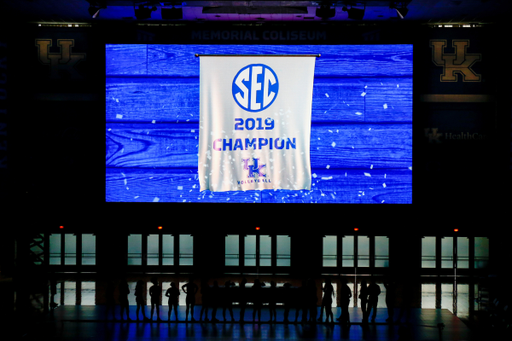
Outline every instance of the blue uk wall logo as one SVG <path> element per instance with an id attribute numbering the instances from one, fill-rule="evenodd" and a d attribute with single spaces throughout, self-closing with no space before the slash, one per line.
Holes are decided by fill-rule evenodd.
<path id="1" fill-rule="evenodd" d="M 269 66 L 262 64 L 251 64 L 241 69 L 234 78 L 232 85 L 232 92 L 235 102 L 243 109 L 250 112 L 259 112 L 268 108 L 274 101 L 278 95 L 279 87 L 278 79 L 276 74 Z"/>
<path id="2" fill-rule="evenodd" d="M 266 177 L 266 175 L 263 171 L 263 169 L 267 166 L 264 164 L 259 164 L 259 158 L 252 158 L 253 164 L 249 166 L 249 161 L 252 159 L 243 159 L 244 166 L 244 170 L 248 170 L 248 177 L 246 178 L 253 178 Z"/>

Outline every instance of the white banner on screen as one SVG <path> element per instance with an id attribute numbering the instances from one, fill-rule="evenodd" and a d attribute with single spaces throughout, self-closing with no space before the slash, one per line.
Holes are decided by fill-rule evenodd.
<path id="1" fill-rule="evenodd" d="M 201 191 L 207 190 L 220 192 L 270 189 L 311 190 L 310 142 L 312 96 L 315 56 L 258 56 L 200 56 L 200 119 L 198 172 Z"/>

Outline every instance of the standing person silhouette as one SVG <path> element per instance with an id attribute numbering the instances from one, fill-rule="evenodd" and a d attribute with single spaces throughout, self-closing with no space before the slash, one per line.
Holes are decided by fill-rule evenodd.
<path id="1" fill-rule="evenodd" d="M 214 322 L 219 322 L 219 321 L 216 317 L 218 308 L 220 303 L 221 303 L 220 298 L 221 300 L 220 288 L 218 284 L 218 281 L 214 280 L 213 285 L 210 290 L 210 295 L 211 295 L 210 299 L 210 303 L 212 308 L 212 314 L 211 321 Z"/>
<path id="2" fill-rule="evenodd" d="M 108 316 L 110 309 L 111 311 L 113 320 L 116 320 L 115 313 L 115 303 L 116 305 L 115 298 L 115 285 L 113 280 L 109 280 L 107 284 L 106 293 L 106 317 L 108 320 Z"/>
<path id="3" fill-rule="evenodd" d="M 126 311 L 126 316 L 128 321 L 132 321 L 131 320 L 129 316 L 129 303 L 128 296 L 130 292 L 129 286 L 126 280 L 122 280 L 119 286 L 119 294 L 120 312 L 121 320 L 123 320 L 123 316 L 125 309 Z"/>
<path id="4" fill-rule="evenodd" d="M 332 285 L 331 280 L 330 278 L 327 278 L 324 286 L 321 291 L 324 291 L 320 313 L 320 316 L 318 320 L 318 321 L 322 323 L 323 313 L 325 309 L 326 317 L 326 321 L 328 324 L 329 320 L 329 316 L 331 319 L 331 324 L 332 322 L 333 324 L 334 320 L 332 309 L 332 301 L 333 297 L 335 297 L 334 289 Z"/>
<path id="5" fill-rule="evenodd" d="M 197 285 L 194 283 L 192 278 L 190 278 L 188 283 L 187 283 L 182 286 L 182 290 L 185 292 L 186 296 L 186 316 L 185 320 L 187 323 L 188 319 L 189 311 L 190 309 L 191 322 L 195 322 L 194 316 L 195 296 L 199 290 Z"/>
<path id="6" fill-rule="evenodd" d="M 371 322 L 374 323 L 376 318 L 376 314 L 378 301 L 378 295 L 380 295 L 381 291 L 380 287 L 373 279 L 368 287 L 368 304 L 367 317 L 368 319 L 371 313 L 372 317 Z"/>
<path id="7" fill-rule="evenodd" d="M 283 322 L 285 323 L 289 323 L 289 319 L 288 318 L 290 309 L 295 301 L 293 293 L 292 285 L 289 283 L 284 283 L 282 290 L 282 298 L 284 305 L 284 313 Z"/>
<path id="8" fill-rule="evenodd" d="M 270 283 L 270 287 L 268 291 L 268 295 L 269 307 L 270 318 L 269 322 L 276 322 L 277 313 L 276 310 L 277 290 L 275 281 L 271 281 Z"/>
<path id="9" fill-rule="evenodd" d="M 135 292 L 134 294 L 136 298 L 136 304 L 137 306 L 136 311 L 137 317 L 137 321 L 139 321 L 139 311 L 142 310 L 142 315 L 144 320 L 148 320 L 145 314 L 145 297 L 144 282 L 141 280 L 139 280 L 136 285 Z"/>
<path id="10" fill-rule="evenodd" d="M 207 322 L 209 321 L 208 316 L 208 309 L 211 303 L 210 300 L 211 299 L 210 288 L 206 280 L 204 279 L 202 280 L 201 281 L 201 295 L 202 305 L 200 313 L 199 321 L 202 321 L 203 315 L 204 312 L 204 321 Z"/>
<path id="11" fill-rule="evenodd" d="M 360 301 L 361 305 L 361 308 L 363 316 L 362 323 L 364 324 L 368 323 L 368 310 L 367 312 L 368 306 L 367 307 L 368 301 L 368 288 L 366 279 L 361 280 L 361 286 L 359 296 Z"/>
<path id="12" fill-rule="evenodd" d="M 302 321 L 304 324 L 307 320 L 307 296 L 306 287 L 307 283 L 304 279 L 301 284 L 301 287 L 297 288 L 296 293 L 296 300 L 297 298 L 296 305 L 296 310 L 295 319 L 294 323 L 298 323 L 298 319 L 301 311 L 302 311 Z"/>
<path id="13" fill-rule="evenodd" d="M 180 292 L 178 288 L 176 287 L 176 283 L 172 282 L 170 287 L 166 292 L 165 296 L 169 298 L 168 301 L 169 310 L 168 313 L 168 321 L 171 321 L 171 313 L 173 308 L 174 308 L 175 318 L 176 321 L 180 321 L 178 319 L 178 305 Z"/>
<path id="14" fill-rule="evenodd" d="M 231 322 L 234 322 L 233 311 L 232 307 L 233 297 L 233 291 L 232 286 L 234 286 L 234 283 L 233 283 L 228 280 L 225 283 L 224 289 L 221 302 L 223 307 L 223 319 L 225 323 L 226 321 L 226 309 L 228 309 L 230 314 L 231 320 Z"/>
<path id="15" fill-rule="evenodd" d="M 394 315 L 394 309 L 396 302 L 396 287 L 394 282 L 392 281 L 385 281 L 384 285 L 386 289 L 386 298 L 385 296 L 386 305 L 388 312 L 388 317 L 385 322 L 392 323 L 393 323 Z"/>
<path id="16" fill-rule="evenodd" d="M 56 308 L 58 305 L 55 301 L 55 296 L 57 292 L 57 282 L 54 274 L 51 274 L 50 281 L 51 294 L 50 303 L 50 307 L 52 310 Z"/>
<path id="17" fill-rule="evenodd" d="M 340 317 L 336 319 L 343 325 L 350 325 L 350 315 L 348 310 L 349 308 L 350 300 L 352 296 L 352 293 L 349 286 L 348 285 L 346 279 L 342 278 L 340 282 L 340 302 L 341 312 Z"/>
<path id="18" fill-rule="evenodd" d="M 262 297 L 262 290 L 261 288 L 266 284 L 262 283 L 261 283 L 259 279 L 255 279 L 254 282 L 253 287 L 251 288 L 253 300 L 253 322 L 255 322 L 256 313 L 258 316 L 258 323 L 261 323 L 261 319 Z"/>
<path id="19" fill-rule="evenodd" d="M 309 279 L 307 282 L 306 293 L 307 291 L 307 309 L 309 312 L 309 317 L 308 322 L 315 323 L 316 323 L 317 315 L 317 301 L 318 301 L 316 285 L 315 281 L 313 279 Z"/>
<path id="20" fill-rule="evenodd" d="M 244 278 L 240 283 L 239 290 L 239 296 L 240 314 L 240 318 L 239 323 L 244 323 L 245 312 L 247 300 L 246 294 L 247 295 L 245 286 L 247 282 L 248 281 Z"/>
<path id="21" fill-rule="evenodd" d="M 151 320 L 153 319 L 153 315 L 156 307 L 156 313 L 157 321 L 159 322 L 163 321 L 160 318 L 159 311 L 162 289 L 158 284 L 158 282 L 156 278 L 152 278 L 151 283 L 152 281 L 153 285 L 150 289 L 149 292 L 151 299 Z"/>

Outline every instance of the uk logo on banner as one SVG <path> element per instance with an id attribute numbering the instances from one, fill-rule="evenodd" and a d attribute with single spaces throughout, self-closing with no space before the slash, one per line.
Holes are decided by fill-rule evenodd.
<path id="1" fill-rule="evenodd" d="M 207 190 L 221 192 L 272 189 L 311 190 L 310 141 L 312 97 L 315 56 L 213 56 L 209 55 L 200 57 L 200 120 L 198 172 L 201 191 Z"/>

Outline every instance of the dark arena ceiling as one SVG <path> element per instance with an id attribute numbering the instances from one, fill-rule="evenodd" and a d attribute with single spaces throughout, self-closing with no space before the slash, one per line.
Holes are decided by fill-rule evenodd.
<path id="1" fill-rule="evenodd" d="M 207 21 L 252 21 L 256 22 L 275 21 L 283 22 L 318 21 L 369 21 L 378 22 L 403 20 L 411 22 L 473 24 L 498 23 L 506 21 L 507 15 L 511 13 L 512 2 L 501 0 L 454 0 L 362 1 L 189 1 L 137 1 L 115 0 L 1 0 L 0 5 L 1 21 L 22 22 L 55 23 L 106 21 L 184 21 L 188 22 Z"/>

